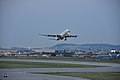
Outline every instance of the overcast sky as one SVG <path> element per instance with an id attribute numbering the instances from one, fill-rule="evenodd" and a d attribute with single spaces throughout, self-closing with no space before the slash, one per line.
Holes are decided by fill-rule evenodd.
<path id="1" fill-rule="evenodd" d="M 62 43 L 69 43 L 84 44 L 99 43 L 120 44 L 120 0 L 0 0 L 0 47 L 47 47 Z M 48 38 L 41 36 L 38 35 L 38 33 L 53 34 L 58 34 L 65 30 L 66 29 L 70 29 L 71 33 L 72 34 L 76 34 L 80 36 L 77 39 L 71 38 L 66 41 L 53 41 L 48 39 Z"/>

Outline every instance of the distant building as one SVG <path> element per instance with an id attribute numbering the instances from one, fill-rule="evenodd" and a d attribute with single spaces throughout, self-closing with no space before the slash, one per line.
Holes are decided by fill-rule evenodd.
<path id="1" fill-rule="evenodd" d="M 114 53 L 117 51 L 114 49 L 113 49 L 109 52 Z"/>
<path id="2" fill-rule="evenodd" d="M 4 55 L 15 54 L 19 51 L 16 50 L 8 49 L 2 49 L 4 50 L 0 50 L 0 55 Z"/>

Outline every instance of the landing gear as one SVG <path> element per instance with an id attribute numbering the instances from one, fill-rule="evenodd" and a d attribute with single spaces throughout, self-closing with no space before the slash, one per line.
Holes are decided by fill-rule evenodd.
<path id="1" fill-rule="evenodd" d="M 66 41 L 67 39 L 68 38 L 63 39 Z"/>

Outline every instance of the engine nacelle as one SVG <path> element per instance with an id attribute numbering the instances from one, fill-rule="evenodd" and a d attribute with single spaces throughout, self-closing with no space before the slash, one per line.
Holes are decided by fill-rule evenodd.
<path id="1" fill-rule="evenodd" d="M 61 40 L 57 37 L 53 38 L 56 40 Z"/>

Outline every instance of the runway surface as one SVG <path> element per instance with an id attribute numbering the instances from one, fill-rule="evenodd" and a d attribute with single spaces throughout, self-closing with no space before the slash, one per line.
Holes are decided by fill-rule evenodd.
<path id="1" fill-rule="evenodd" d="M 106 63 L 90 62 L 86 62 L 70 61 L 64 61 L 48 60 L 33 60 L 17 59 L 0 59 L 0 61 L 20 61 L 35 62 L 46 62 L 57 63 L 76 64 L 94 65 L 104 66 L 108 66 L 107 67 L 103 67 L 91 68 L 21 68 L 17 69 L 19 68 L 15 69 L 0 69 L 0 79 L 5 80 L 87 80 L 89 79 L 81 78 L 74 77 L 60 76 L 51 75 L 37 74 L 29 74 L 29 72 L 120 72 L 120 64 L 110 63 Z M 3 77 L 6 72 L 8 75 L 8 77 L 7 78 Z"/>

